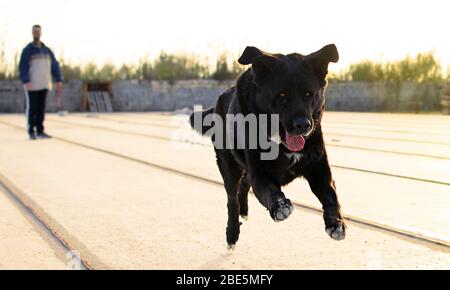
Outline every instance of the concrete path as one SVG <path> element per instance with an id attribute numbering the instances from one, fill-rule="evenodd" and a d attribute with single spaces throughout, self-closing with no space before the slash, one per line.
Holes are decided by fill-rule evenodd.
<path id="1" fill-rule="evenodd" d="M 355 169 L 365 170 L 380 169 L 371 165 L 376 161 L 380 163 L 390 163 L 390 153 L 383 157 L 371 157 L 374 161 L 363 161 L 357 158 L 362 153 L 355 149 L 356 153 L 347 152 L 345 156 L 354 163 L 348 165 L 356 170 L 343 169 L 339 167 L 333 169 L 343 206 L 346 213 L 381 223 L 433 237 L 450 241 L 450 214 L 449 185 L 363 172 Z M 103 121 L 103 117 L 98 119 L 87 118 L 83 116 L 72 116 L 68 118 L 49 118 L 55 132 L 67 139 L 99 148 L 176 170 L 180 170 L 202 176 L 208 171 L 207 177 L 218 182 L 223 181 L 215 165 L 213 152 L 211 148 L 203 146 L 197 146 L 176 142 L 170 142 L 171 137 L 180 135 L 172 128 L 163 127 L 139 126 L 108 121 Z M 312 206 L 321 207 L 305 182 L 300 180 L 287 186 L 286 193 L 292 193 L 291 198 Z M 449 181 L 450 160 L 429 159 L 427 161 L 444 183 Z M 416 165 L 409 162 L 409 156 L 402 156 L 403 160 L 394 164 L 408 164 L 407 166 L 399 165 L 398 169 L 394 168 L 393 174 L 400 174 L 399 170 L 409 173 L 406 169 L 411 168 L 410 173 L 426 172 L 427 168 L 420 168 Z M 331 160 L 342 152 L 329 151 Z M 173 151 L 178 152 L 175 162 L 166 162 L 173 159 Z M 197 138 L 190 130 L 186 136 Z M 192 155 L 196 156 L 196 160 L 202 162 L 193 162 Z M 130 142 L 141 146 L 129 146 Z M 116 118 L 108 115 L 107 119 Z M 369 156 L 373 153 L 364 151 Z M 417 211 L 425 214 L 417 215 Z M 171 123 L 165 121 L 165 126 Z M 79 130 L 82 125 L 84 130 Z"/>
<path id="2" fill-rule="evenodd" d="M 123 268 L 173 269 L 178 268 L 201 269 L 279 269 L 348 268 L 355 269 L 378 268 L 450 268 L 450 248 L 349 222 L 349 235 L 344 242 L 335 242 L 326 236 L 320 214 L 299 207 L 285 223 L 273 223 L 268 214 L 254 198 L 250 197 L 250 221 L 244 222 L 236 251 L 228 254 L 225 249 L 226 198 L 210 147 L 169 141 L 174 133 L 171 116 L 156 114 L 112 114 L 90 119 L 81 114 L 61 118 L 49 115 L 46 123 L 48 132 L 62 139 L 28 141 L 23 130 L 24 124 L 23 115 L 0 115 L 0 173 L 20 190 L 22 199 L 28 203 L 43 221 L 51 227 L 71 249 L 79 251 L 84 262 L 94 269 Z M 357 217 L 449 242 L 450 205 L 448 169 L 449 159 L 406 155 L 346 148 L 330 148 L 333 163 L 354 169 L 333 168 L 345 212 Z M 285 189 L 289 197 L 309 206 L 319 206 L 303 181 L 297 181 Z M 16 252 L 20 251 L 20 245 L 9 244 L 0 263 L 0 268 L 15 268 Z M 438 142 L 445 140 L 446 119 L 432 117 L 428 126 L 440 134 Z M 437 149 L 429 151 L 418 146 L 411 149 L 412 154 L 434 154 L 445 158 L 448 154 L 443 144 L 435 144 Z M 366 121 L 372 124 L 374 115 L 342 114 L 342 119 Z M 356 144 L 346 139 L 348 146 L 366 146 L 377 149 L 383 146 L 389 149 L 389 142 L 404 142 L 387 140 L 379 146 L 364 140 L 365 144 Z M 20 220 L 20 209 L 12 209 L 4 216 L 11 220 Z M 58 265 L 29 263 L 28 268 L 58 268 Z M 5 238 L 17 238 L 14 232 L 4 230 Z M 405 121 L 416 122 L 411 116 L 403 116 Z M 383 167 L 389 161 L 398 166 Z M 334 113 L 331 117 L 339 121 L 340 115 Z M 340 154 L 345 154 L 347 158 L 341 159 Z M 359 171 L 354 168 L 372 172 Z"/>
<path id="3" fill-rule="evenodd" d="M 0 269 L 66 269 L 69 261 L 55 241 L 48 236 L 43 228 L 36 224 L 36 221 L 20 207 L 15 200 L 8 195 L 4 187 L 0 185 Z"/>

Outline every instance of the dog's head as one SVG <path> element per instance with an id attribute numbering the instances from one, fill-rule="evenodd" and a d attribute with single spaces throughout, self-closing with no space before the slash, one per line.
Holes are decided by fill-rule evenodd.
<path id="1" fill-rule="evenodd" d="M 306 140 L 313 132 L 325 102 L 324 89 L 326 85 L 326 78 L 329 63 L 338 61 L 339 55 L 335 44 L 329 44 L 318 51 L 308 55 L 303 55 L 296 53 L 285 55 L 264 52 L 255 47 L 247 47 L 238 61 L 244 65 L 252 64 L 253 81 L 256 85 L 255 98 L 256 106 L 260 112 L 268 114 L 278 114 L 280 119 L 280 137 L 285 146 L 292 151 L 299 151 L 303 149 Z"/>

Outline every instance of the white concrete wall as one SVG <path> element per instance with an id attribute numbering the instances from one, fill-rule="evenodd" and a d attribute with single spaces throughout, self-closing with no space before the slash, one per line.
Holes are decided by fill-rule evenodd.
<path id="1" fill-rule="evenodd" d="M 441 94 L 440 86 L 435 84 L 422 84 L 404 83 L 399 87 L 393 84 L 389 85 L 381 83 L 353 82 L 330 82 L 327 91 L 327 109 L 339 111 L 439 111 Z M 205 107 L 213 106 L 218 96 L 229 87 L 234 85 L 235 81 L 228 81 L 220 82 L 212 80 L 189 80 L 187 81 L 178 81 L 172 84 L 166 81 L 113 81 L 111 99 L 114 111 L 171 111 L 187 107 L 192 107 L 193 104 L 201 104 Z M 0 112 L 22 112 L 24 108 L 24 95 L 21 83 L 17 81 L 0 81 Z M 71 111 L 81 111 L 82 87 L 82 81 L 70 81 L 64 85 L 64 109 Z M 47 111 L 55 111 L 54 93 L 50 92 L 48 97 L 47 106 Z"/>
<path id="2" fill-rule="evenodd" d="M 5 113 L 16 113 L 25 111 L 25 93 L 22 85 L 20 81 L 0 81 L 0 112 Z M 81 105 L 82 88 L 83 82 L 81 81 L 69 81 L 64 84 L 63 95 L 64 109 L 71 111 L 80 111 L 82 106 Z M 51 90 L 47 96 L 46 107 L 47 111 L 56 111 L 55 92 Z"/>

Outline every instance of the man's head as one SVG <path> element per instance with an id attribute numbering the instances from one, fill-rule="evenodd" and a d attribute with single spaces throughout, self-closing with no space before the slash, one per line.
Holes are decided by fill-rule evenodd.
<path id="1" fill-rule="evenodd" d="M 284 144 L 293 151 L 300 151 L 305 141 L 313 132 L 319 115 L 320 115 L 325 102 L 324 91 L 326 84 L 326 76 L 328 72 L 328 63 L 337 62 L 339 57 L 335 44 L 329 44 L 318 51 L 308 55 L 303 55 L 296 53 L 286 55 L 263 52 L 255 47 L 247 47 L 238 61 L 244 65 L 252 64 L 253 80 L 257 88 L 255 95 L 257 108 L 261 113 L 272 114 L 278 114 L 280 119 L 280 136 Z"/>
<path id="2" fill-rule="evenodd" d="M 41 34 L 41 26 L 36 24 L 32 27 L 32 31 L 33 39 L 35 42 L 40 40 Z"/>

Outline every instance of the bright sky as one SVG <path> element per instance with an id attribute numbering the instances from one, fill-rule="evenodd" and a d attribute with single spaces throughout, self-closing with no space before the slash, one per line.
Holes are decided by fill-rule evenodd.
<path id="1" fill-rule="evenodd" d="M 434 50 L 446 70 L 450 62 L 450 25 L 448 0 L 338 0 L 292 0 L 140 0 L 90 0 L 0 0 L 0 45 L 3 41 L 9 59 L 31 40 L 31 25 L 39 22 L 43 27 L 43 41 L 53 49 L 57 56 L 62 54 L 72 62 L 86 62 L 92 60 L 99 62 L 112 61 L 118 64 L 124 62 L 135 62 L 142 56 L 156 57 L 162 49 L 169 52 L 186 52 L 216 56 L 221 50 L 227 50 L 236 55 L 248 45 L 254 45 L 266 51 L 288 53 L 293 52 L 308 53 L 316 50 L 329 43 L 335 43 L 340 51 L 341 62 L 329 68 L 335 71 L 361 59 L 396 59 L 419 52 Z"/>

